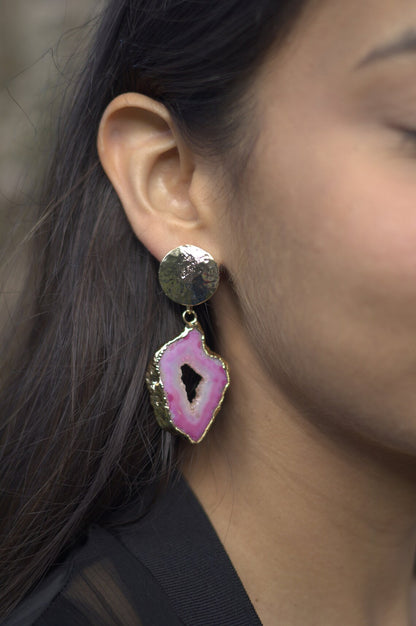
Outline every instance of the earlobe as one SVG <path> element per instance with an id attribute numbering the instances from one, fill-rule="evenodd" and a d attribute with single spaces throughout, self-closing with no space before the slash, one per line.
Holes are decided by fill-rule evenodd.
<path id="1" fill-rule="evenodd" d="M 133 93 L 120 95 L 110 103 L 102 117 L 97 140 L 98 153 L 103 167 L 118 195 L 131 225 L 137 236 L 154 256 L 161 259 L 167 251 L 182 243 L 192 242 L 193 234 L 200 226 L 200 216 L 189 195 L 194 166 L 191 153 L 176 132 L 167 109 L 160 103 L 140 94 Z"/>

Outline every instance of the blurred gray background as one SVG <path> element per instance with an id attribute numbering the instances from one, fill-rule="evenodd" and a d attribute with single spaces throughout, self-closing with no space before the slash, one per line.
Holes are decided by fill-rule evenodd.
<path id="1" fill-rule="evenodd" d="M 25 193 L 25 179 L 30 178 L 30 156 L 39 146 L 39 136 L 46 130 L 39 125 L 47 123 L 47 111 L 56 86 L 62 80 L 59 71 L 85 35 L 85 29 L 77 28 L 89 21 L 102 5 L 98 0 L 0 0 L 0 197 L 1 209 L 10 202 L 20 202 L 21 195 Z M 4 236 L 4 223 L 0 229 Z"/>
<path id="2" fill-rule="evenodd" d="M 0 0 L 0 327 L 7 323 L 14 324 L 11 313 L 17 300 L 26 270 L 30 271 L 26 262 L 24 246 L 18 245 L 32 224 L 31 207 L 37 202 L 34 190 L 37 180 L 42 179 L 42 166 L 50 147 L 54 118 L 57 114 L 57 103 L 70 75 L 67 65 L 79 65 L 91 28 L 91 22 L 105 4 L 105 0 Z"/>

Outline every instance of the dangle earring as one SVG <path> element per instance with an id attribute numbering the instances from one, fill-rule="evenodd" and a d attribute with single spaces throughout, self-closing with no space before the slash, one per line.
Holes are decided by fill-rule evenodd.
<path id="1" fill-rule="evenodd" d="M 211 255 L 202 249 L 191 245 L 184 245 L 170 251 L 161 262 L 159 270 L 159 281 L 164 292 L 171 300 L 187 307 L 182 315 L 185 325 L 185 331 L 161 347 L 155 354 L 147 369 L 146 380 L 156 418 L 161 427 L 184 435 L 191 443 L 199 443 L 206 434 L 221 406 L 230 381 L 227 363 L 220 356 L 213 352 L 206 346 L 204 333 L 199 323 L 193 307 L 206 301 L 215 293 L 219 283 L 219 268 Z"/>

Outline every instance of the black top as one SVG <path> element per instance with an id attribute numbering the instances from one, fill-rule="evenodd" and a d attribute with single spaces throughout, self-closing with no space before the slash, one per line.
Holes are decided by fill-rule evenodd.
<path id="1" fill-rule="evenodd" d="M 139 515 L 139 505 L 132 506 L 121 515 L 109 517 L 115 525 L 110 528 L 94 524 L 90 526 L 86 542 L 70 552 L 62 564 L 52 570 L 35 591 L 26 598 L 6 621 L 3 626 L 175 626 L 182 624 L 193 626 L 259 626 L 261 623 L 230 560 L 204 511 L 183 477 L 177 477 L 144 516 L 132 522 L 128 520 Z"/>

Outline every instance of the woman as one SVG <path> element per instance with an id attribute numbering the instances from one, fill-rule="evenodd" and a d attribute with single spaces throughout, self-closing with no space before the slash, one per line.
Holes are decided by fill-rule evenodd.
<path id="1" fill-rule="evenodd" d="M 22 346 L 9 357 L 2 399 L 2 491 L 1 616 L 16 624 L 282 624 L 406 626 L 416 622 L 411 607 L 412 573 L 416 539 L 416 214 L 415 151 L 416 5 L 405 0 L 246 0 L 162 0 L 112 0 L 104 12 L 77 89 L 69 89 L 69 113 L 63 119 L 45 188 L 42 210 L 33 238 L 37 273 L 29 275 L 34 294 L 26 332 L 19 328 Z M 209 302 L 194 309 L 209 345 L 228 366 L 230 383 L 218 414 L 199 444 L 158 426 L 145 374 L 156 350 L 183 331 L 182 307 L 165 296 L 158 282 L 158 268 L 167 253 L 187 243 L 209 252 L 221 270 L 220 286 Z"/>

